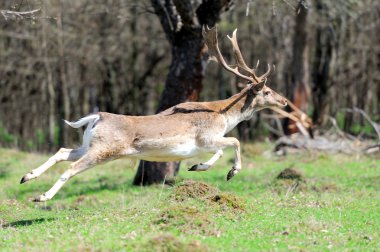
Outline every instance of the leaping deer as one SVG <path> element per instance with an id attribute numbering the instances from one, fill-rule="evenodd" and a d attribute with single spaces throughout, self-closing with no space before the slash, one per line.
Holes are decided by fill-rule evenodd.
<path id="1" fill-rule="evenodd" d="M 100 163 L 118 158 L 125 157 L 150 161 L 177 161 L 193 157 L 205 152 L 214 154 L 207 162 L 191 166 L 190 171 L 206 171 L 222 156 L 224 147 L 235 147 L 235 160 L 232 168 L 227 175 L 227 181 L 241 170 L 240 144 L 237 138 L 224 136 L 240 122 L 251 118 L 254 112 L 271 107 L 283 107 L 287 105 L 286 99 L 269 88 L 265 84 L 272 71 L 270 66 L 265 74 L 257 77 L 255 68 L 249 68 L 244 61 L 238 45 L 235 30 L 232 37 L 228 37 L 232 44 L 237 65 L 232 67 L 227 64 L 219 50 L 217 36 L 217 28 L 204 27 L 202 33 L 211 57 L 219 63 L 222 67 L 250 83 L 240 92 L 227 99 L 208 102 L 185 102 L 170 108 L 158 114 L 146 116 L 134 116 L 120 115 L 102 112 L 86 116 L 75 122 L 64 121 L 73 128 L 87 126 L 84 132 L 82 146 L 76 149 L 70 149 L 62 148 L 43 164 L 24 176 L 21 180 L 21 184 L 38 177 L 49 168 L 61 161 L 73 161 L 69 169 L 65 171 L 51 189 L 33 200 L 39 202 L 46 201 L 52 198 L 70 178 Z M 245 74 L 241 73 L 238 69 L 243 70 Z"/>

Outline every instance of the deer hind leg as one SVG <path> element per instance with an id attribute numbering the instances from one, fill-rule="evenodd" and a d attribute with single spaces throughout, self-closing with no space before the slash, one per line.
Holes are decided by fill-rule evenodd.
<path id="1" fill-rule="evenodd" d="M 56 154 L 51 157 L 43 164 L 42 165 L 23 176 L 20 182 L 20 184 L 24 183 L 30 180 L 34 179 L 38 177 L 47 170 L 54 165 L 59 162 L 64 161 L 75 161 L 82 157 L 86 152 L 86 148 L 71 149 L 61 148 Z"/>
<path id="2" fill-rule="evenodd" d="M 64 172 L 61 176 L 56 182 L 51 189 L 50 189 L 45 193 L 39 196 L 34 199 L 35 202 L 41 202 L 46 201 L 52 198 L 70 178 L 96 165 L 105 161 L 119 157 L 113 152 L 110 153 L 105 151 L 91 151 L 91 148 L 87 153 L 78 160 L 70 165 L 70 168 Z"/>
<path id="3" fill-rule="evenodd" d="M 41 202 L 46 201 L 52 198 L 61 188 L 69 179 L 77 174 L 86 170 L 90 168 L 97 163 L 96 162 L 96 161 L 90 158 L 89 155 L 85 155 L 75 162 L 71 164 L 69 169 L 65 171 L 51 188 L 45 193 L 39 196 L 34 199 L 35 202 Z"/>
<path id="4" fill-rule="evenodd" d="M 190 171 L 205 171 L 209 169 L 223 154 L 223 150 L 218 150 L 207 162 L 194 165 L 188 170 Z"/>

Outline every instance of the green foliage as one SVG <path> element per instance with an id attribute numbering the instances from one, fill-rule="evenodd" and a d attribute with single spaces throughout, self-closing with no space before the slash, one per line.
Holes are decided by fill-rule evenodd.
<path id="1" fill-rule="evenodd" d="M 35 142 L 32 140 L 28 139 L 26 142 L 26 150 L 30 151 L 35 150 L 36 146 Z"/>
<path id="2" fill-rule="evenodd" d="M 356 123 L 352 125 L 350 130 L 353 134 L 358 135 L 356 134 L 361 134 L 363 133 L 369 135 L 373 135 L 375 132 L 373 128 L 370 124 L 366 122 L 364 125 L 362 125 L 358 123 Z"/>
<path id="3" fill-rule="evenodd" d="M 46 140 L 46 135 L 44 131 L 42 129 L 38 128 L 36 131 L 37 144 L 40 145 L 41 145 L 45 144 L 47 139 Z"/>
<path id="4" fill-rule="evenodd" d="M 1 122 L 0 123 L 0 143 L 4 143 L 7 146 L 12 146 L 16 144 L 17 142 L 17 137 L 14 135 L 8 132 L 6 128 L 3 126 Z"/>
<path id="5" fill-rule="evenodd" d="M 54 143 L 53 141 L 54 146 L 58 146 L 59 144 L 59 142 L 60 130 L 58 126 L 54 127 Z"/>
<path id="6" fill-rule="evenodd" d="M 310 153 L 284 157 L 270 157 L 261 154 L 273 146 L 267 145 L 243 145 L 243 170 L 228 182 L 224 180 L 231 165 L 229 161 L 233 155 L 233 150 L 226 150 L 224 157 L 208 172 L 188 172 L 185 168 L 205 160 L 207 157 L 182 162 L 179 182 L 172 187 L 159 185 L 150 187 L 131 187 L 134 170 L 127 168 L 125 160 L 119 160 L 98 166 L 75 177 L 50 201 L 45 203 L 32 203 L 29 199 L 49 189 L 69 164 L 63 163 L 52 168 L 36 180 L 20 185 L 19 180 L 26 173 L 46 161 L 46 155 L 28 154 L 12 150 L 0 149 L 0 246 L 2 251 L 41 251 L 76 251 L 80 250 L 121 251 L 283 251 L 291 250 L 316 251 L 376 251 L 380 245 L 379 181 L 380 161 L 374 157 L 357 157 Z M 278 175 L 288 167 L 297 172 L 297 177 L 288 170 Z"/>
<path id="7" fill-rule="evenodd" d="M 350 133 L 356 135 L 360 134 L 373 135 L 375 134 L 375 131 L 373 127 L 369 122 L 364 119 L 364 123 L 362 124 L 358 121 L 353 122 L 349 130 Z M 336 116 L 336 118 L 337 124 L 340 129 L 344 129 L 345 119 L 345 113 L 343 112 L 338 112 Z M 375 122 L 378 121 L 376 117 L 375 117 L 373 118 L 372 118 Z"/>

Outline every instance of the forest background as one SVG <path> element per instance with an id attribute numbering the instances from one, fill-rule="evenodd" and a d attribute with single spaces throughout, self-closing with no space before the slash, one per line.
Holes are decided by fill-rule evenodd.
<path id="1" fill-rule="evenodd" d="M 97 111 L 134 115 L 154 114 L 157 110 L 171 61 L 171 49 L 158 18 L 150 1 L 118 1 L 112 0 L 96 1 L 82 0 L 76 1 L 4 0 L 0 5 L 0 139 L 1 147 L 13 147 L 30 151 L 55 151 L 60 146 L 71 146 L 79 144 L 80 133 L 64 125 L 63 119 L 74 120 Z M 260 58 L 259 73 L 264 72 L 266 64 L 275 64 L 276 70 L 268 82 L 270 87 L 291 98 L 298 97 L 295 92 L 301 90 L 301 106 L 313 119 L 316 125 L 328 125 L 330 116 L 337 119 L 339 126 L 349 133 L 360 133 L 367 124 L 360 114 L 350 113 L 345 109 L 356 107 L 362 109 L 375 121 L 380 120 L 380 17 L 380 3 L 375 0 L 354 1 L 339 0 L 287 1 L 268 1 L 232 1 L 228 10 L 223 13 L 218 24 L 221 50 L 227 59 L 231 60 L 232 52 L 229 41 L 224 37 L 238 27 L 239 44 L 246 59 L 253 67 Z M 224 99 L 238 91 L 237 79 L 216 64 L 209 64 L 203 80 L 198 101 Z M 234 134 L 246 141 L 277 136 L 267 128 L 276 123 L 258 113 L 251 120 L 240 125 Z M 13 15 L 10 11 L 22 11 L 39 10 L 31 15 Z M 304 18 L 300 18 L 299 3 L 307 11 Z M 301 84 L 293 83 L 294 74 L 303 80 Z"/>

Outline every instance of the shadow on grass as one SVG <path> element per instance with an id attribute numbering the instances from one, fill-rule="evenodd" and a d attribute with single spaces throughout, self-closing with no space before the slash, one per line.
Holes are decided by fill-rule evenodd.
<path id="1" fill-rule="evenodd" d="M 3 168 L 0 168 L 0 179 L 2 179 L 8 177 L 9 173 L 9 171 Z"/>
<path id="2" fill-rule="evenodd" d="M 133 187 L 131 179 L 126 179 L 118 177 L 111 177 L 103 176 L 96 178 L 89 181 L 83 181 L 79 179 L 72 182 L 72 186 L 69 185 L 61 190 L 66 190 L 61 193 L 62 197 L 68 197 L 82 195 L 87 195 L 96 194 L 102 191 L 123 191 L 125 194 L 132 190 L 138 188 L 134 186 Z M 61 197 L 56 197 L 59 198 Z"/>
<path id="3" fill-rule="evenodd" d="M 78 178 L 72 181 L 68 181 L 66 185 L 60 190 L 58 194 L 54 197 L 55 199 L 64 198 L 81 195 L 89 195 L 98 193 L 105 190 L 110 191 L 122 191 L 126 193 L 137 188 L 137 187 L 132 185 L 132 178 L 127 178 L 112 176 L 99 176 L 101 177 L 96 177 L 89 180 L 81 180 L 81 178 Z M 53 179 L 51 185 L 45 181 L 42 183 L 38 181 L 34 181 L 35 184 L 31 185 L 21 185 L 21 188 L 17 192 L 17 196 L 22 197 L 26 195 L 30 196 L 31 193 L 35 193 L 37 195 L 51 188 L 51 186 L 56 182 Z"/>
<path id="4" fill-rule="evenodd" d="M 17 227 L 29 226 L 37 224 L 40 224 L 45 222 L 49 222 L 54 220 L 57 218 L 36 218 L 38 219 L 34 219 L 22 220 L 16 221 L 0 226 L 4 229 L 12 227 L 18 228 Z"/>

